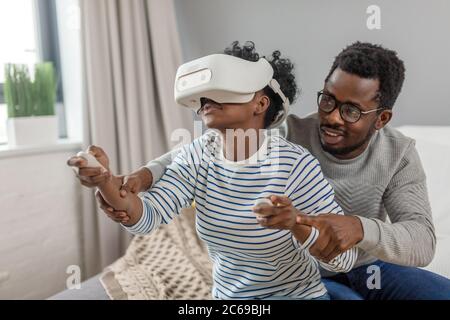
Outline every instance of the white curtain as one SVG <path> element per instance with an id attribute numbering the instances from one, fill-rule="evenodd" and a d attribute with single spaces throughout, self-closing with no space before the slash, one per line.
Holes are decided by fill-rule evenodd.
<path id="1" fill-rule="evenodd" d="M 174 9 L 173 0 L 81 0 L 82 36 L 85 87 L 84 142 L 100 146 L 109 154 L 112 172 L 125 174 L 137 169 L 148 161 L 168 151 L 171 145 L 170 136 L 176 128 L 185 128 L 192 131 L 192 112 L 176 105 L 173 96 L 173 86 L 176 69 L 181 62 L 181 53 Z M 86 278 L 93 275 L 122 255 L 129 242 L 129 237 L 120 226 L 107 218 L 96 206 L 92 190 L 83 190 L 82 234 L 83 258 Z"/>

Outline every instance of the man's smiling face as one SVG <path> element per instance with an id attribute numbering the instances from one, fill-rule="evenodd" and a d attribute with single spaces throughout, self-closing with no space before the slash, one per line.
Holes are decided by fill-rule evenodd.
<path id="1" fill-rule="evenodd" d="M 362 114 L 360 119 L 354 123 L 350 123 L 343 120 L 339 112 L 339 108 L 335 108 L 332 112 L 327 113 L 319 109 L 319 129 L 320 138 L 323 149 L 338 158 L 345 159 L 350 159 L 356 157 L 364 151 L 375 131 L 380 128 L 380 124 L 378 120 L 380 114 L 376 112 L 366 114 Z M 333 97 L 340 102 L 350 103 L 356 106 L 363 112 L 379 108 L 379 80 L 363 78 L 336 68 L 330 76 L 325 84 L 323 92 Z"/>

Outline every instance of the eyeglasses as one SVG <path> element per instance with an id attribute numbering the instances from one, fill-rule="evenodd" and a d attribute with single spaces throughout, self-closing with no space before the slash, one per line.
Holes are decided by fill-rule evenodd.
<path id="1" fill-rule="evenodd" d="M 350 123 L 354 123 L 360 120 L 361 116 L 367 114 L 381 110 L 385 108 L 379 108 L 367 111 L 361 111 L 361 109 L 355 105 L 351 103 L 343 102 L 338 101 L 335 97 L 320 90 L 317 97 L 317 103 L 320 110 L 324 112 L 329 113 L 333 112 L 338 107 L 340 115 L 343 120 Z"/>

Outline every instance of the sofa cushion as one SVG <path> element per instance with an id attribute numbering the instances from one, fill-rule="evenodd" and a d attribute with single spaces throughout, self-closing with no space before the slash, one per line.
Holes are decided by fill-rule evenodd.
<path id="1" fill-rule="evenodd" d="M 424 268 L 450 278 L 450 187 L 449 183 L 450 179 L 450 127 L 407 126 L 398 128 L 402 133 L 416 140 L 416 147 L 420 156 L 427 178 L 427 185 L 437 240 L 435 256 L 431 264 Z"/>
<path id="2" fill-rule="evenodd" d="M 437 234 L 450 236 L 450 187 L 449 183 L 450 179 L 450 127 L 405 126 L 398 129 L 406 135 L 416 140 L 416 147 L 420 156 L 427 178 L 427 184 L 433 218 Z"/>

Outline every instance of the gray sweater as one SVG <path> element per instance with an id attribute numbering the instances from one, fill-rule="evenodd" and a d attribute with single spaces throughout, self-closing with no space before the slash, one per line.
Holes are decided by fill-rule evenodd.
<path id="1" fill-rule="evenodd" d="M 368 264 L 377 259 L 392 263 L 409 266 L 424 266 L 430 263 L 434 255 L 436 241 L 427 191 L 425 174 L 415 147 L 413 139 L 406 137 L 396 130 L 388 126 L 378 132 L 373 136 L 367 149 L 358 157 L 348 160 L 340 160 L 327 153 L 322 149 L 319 138 L 317 116 L 313 115 L 302 119 L 290 114 L 287 120 L 287 139 L 308 149 L 320 162 L 323 173 L 335 190 L 336 200 L 347 215 L 356 215 L 361 221 L 364 231 L 364 238 L 358 245 L 358 259 L 354 267 Z M 174 150 L 153 161 L 149 162 L 146 166 L 152 173 L 155 182 L 159 179 L 178 150 Z"/>

